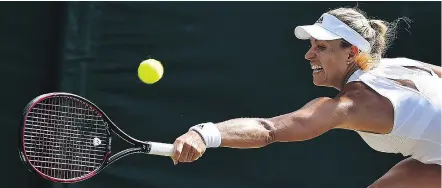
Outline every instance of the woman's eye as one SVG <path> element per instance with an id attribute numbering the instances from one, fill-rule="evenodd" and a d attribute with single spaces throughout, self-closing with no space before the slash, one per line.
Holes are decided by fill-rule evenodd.
<path id="1" fill-rule="evenodd" d="M 317 49 L 321 51 L 325 50 L 326 48 L 323 46 L 318 46 Z"/>

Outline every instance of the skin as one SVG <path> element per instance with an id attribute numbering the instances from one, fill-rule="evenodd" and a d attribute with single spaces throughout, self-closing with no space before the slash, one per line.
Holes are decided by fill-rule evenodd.
<path id="1" fill-rule="evenodd" d="M 355 47 L 342 48 L 340 40 L 324 41 L 313 39 L 310 40 L 311 46 L 304 57 L 313 65 L 323 66 L 323 71 L 312 74 L 315 86 L 332 87 L 340 91 L 338 95 L 333 98 L 323 97 L 313 99 L 301 108 L 293 112 L 270 118 L 242 118 L 232 119 L 215 124 L 221 134 L 222 139 L 220 147 L 237 148 L 260 148 L 276 142 L 290 142 L 308 140 L 319 136 L 332 129 L 344 129 L 371 132 L 381 134 L 389 133 L 393 127 L 393 108 L 389 100 L 372 90 L 362 82 L 353 82 L 345 84 L 351 74 L 359 68 L 354 62 L 359 50 Z M 416 160 L 410 158 L 402 161 L 389 170 L 386 174 L 368 187 L 382 188 L 386 187 L 391 188 L 399 187 L 403 188 L 412 187 L 428 188 L 441 187 L 441 169 L 439 165 L 424 164 Z M 176 139 L 174 143 L 175 151 L 171 157 L 175 164 L 179 162 L 185 163 L 194 161 L 201 157 L 206 150 L 204 140 L 197 132 L 189 131 Z M 430 66 L 440 76 L 440 67 Z"/>

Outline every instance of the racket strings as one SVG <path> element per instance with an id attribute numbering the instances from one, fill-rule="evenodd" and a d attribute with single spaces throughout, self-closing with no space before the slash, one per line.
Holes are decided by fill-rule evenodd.
<path id="1" fill-rule="evenodd" d="M 98 112 L 89 105 L 75 98 L 64 96 L 57 96 L 42 100 L 29 110 L 24 131 L 24 148 L 29 161 L 35 168 L 43 174 L 52 178 L 66 180 L 79 178 L 87 175 L 98 168 L 103 161 L 107 151 L 107 129 L 103 120 Z"/>

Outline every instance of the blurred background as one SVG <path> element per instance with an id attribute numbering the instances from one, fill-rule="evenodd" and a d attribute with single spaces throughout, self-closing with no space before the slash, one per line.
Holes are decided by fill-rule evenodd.
<path id="1" fill-rule="evenodd" d="M 16 137 L 22 110 L 31 99 L 43 93 L 58 91 L 70 92 L 88 98 L 104 110 L 118 126 L 130 135 L 139 139 L 171 143 L 191 126 L 206 121 L 216 122 L 238 117 L 270 117 L 296 110 L 313 98 L 321 96 L 333 96 L 338 92 L 328 88 L 316 88 L 312 83 L 310 65 L 303 57 L 308 48 L 308 41 L 297 40 L 292 31 L 297 25 L 312 24 L 327 10 L 343 6 L 353 7 L 357 5 L 371 17 L 391 21 L 404 15 L 414 21 L 409 26 L 401 21 L 397 37 L 385 57 L 407 57 L 437 65 L 441 64 L 441 2 L 157 2 L 0 2 L 0 37 L 2 97 L 5 108 L 1 109 L 1 120 L 4 134 L 0 143 L 3 149 L 1 160 L 5 169 L 0 177 L 4 186 L 20 188 L 139 188 L 227 188 L 254 187 L 351 188 L 366 187 L 386 172 L 403 157 L 399 155 L 374 152 L 356 133 L 349 131 L 332 131 L 312 140 L 295 143 L 277 143 L 261 149 L 242 150 L 221 148 L 208 150 L 202 158 L 194 163 L 173 165 L 172 160 L 166 157 L 135 155 L 117 161 L 93 178 L 76 184 L 64 185 L 48 182 L 28 172 L 22 164 L 16 151 L 18 143 Z M 140 62 L 148 58 L 155 58 L 163 63 L 165 70 L 164 79 L 153 85 L 142 84 L 137 77 L 137 68 Z M 125 142 L 117 139 L 113 143 L 113 152 L 128 146 Z"/>

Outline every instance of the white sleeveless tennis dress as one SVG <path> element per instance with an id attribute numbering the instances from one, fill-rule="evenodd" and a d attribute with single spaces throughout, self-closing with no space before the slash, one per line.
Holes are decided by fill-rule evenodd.
<path id="1" fill-rule="evenodd" d="M 393 153 L 400 153 L 404 156 L 409 156 L 426 164 L 437 164 L 441 165 L 441 117 L 442 95 L 442 79 L 437 76 L 434 72 L 417 61 L 405 58 L 394 58 L 390 59 L 382 59 L 380 65 L 373 69 L 368 71 L 358 70 L 352 74 L 348 81 L 349 82 L 359 81 L 364 83 L 381 95 L 390 100 L 394 108 L 394 126 L 392 131 L 387 134 L 379 134 L 356 131 L 369 146 L 375 150 L 382 152 Z M 408 80 L 413 82 L 418 90 L 403 86 L 392 79 L 403 80 Z M 429 71 L 431 73 L 421 70 L 406 68 L 406 66 L 418 67 Z"/>

